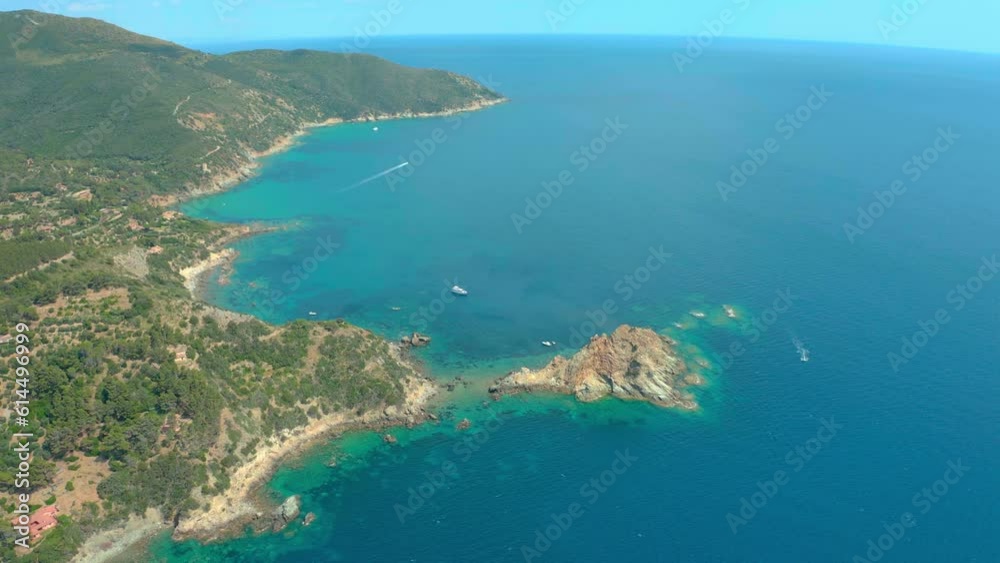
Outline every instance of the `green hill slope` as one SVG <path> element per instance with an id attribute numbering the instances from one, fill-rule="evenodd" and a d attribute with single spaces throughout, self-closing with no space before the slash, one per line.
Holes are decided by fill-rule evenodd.
<path id="1" fill-rule="evenodd" d="M 394 114 L 440 112 L 499 100 L 501 96 L 465 77 L 442 71 L 408 68 L 372 56 L 311 51 L 253 51 L 217 56 L 136 34 L 94 19 L 75 19 L 23 11 L 0 14 L 0 35 L 16 39 L 0 43 L 0 74 L 5 78 L 0 100 L 0 168 L 16 169 L 32 158 L 32 172 L 7 178 L 7 189 L 51 193 L 58 182 L 77 189 L 94 188 L 99 200 L 125 197 L 129 199 L 199 186 L 228 173 L 236 173 L 249 162 L 249 152 L 265 150 L 278 138 L 297 131 L 306 123 Z M 124 180 L 130 185 L 126 193 L 106 194 L 105 185 Z"/>
<path id="2" fill-rule="evenodd" d="M 34 434 L 31 509 L 54 503 L 63 511 L 59 523 L 21 561 L 66 561 L 85 537 L 151 509 L 189 536 L 211 536 L 229 525 L 239 533 L 247 515 L 256 526 L 269 526 L 271 521 L 229 510 L 257 502 L 244 470 L 264 476 L 291 436 L 362 426 L 420 422 L 429 385 L 405 351 L 364 330 L 339 321 L 274 326 L 192 301 L 179 273 L 252 229 L 194 220 L 153 205 L 190 193 L 243 177 L 254 163 L 255 155 L 310 123 L 474 109 L 503 100 L 500 95 L 467 78 L 448 72 L 408 68 L 370 56 L 304 51 L 254 51 L 215 56 L 127 31 L 103 22 L 22 11 L 0 13 L 0 337 L 14 332 L 15 323 L 26 323 L 30 339 L 31 411 L 23 430 Z M 16 451 L 0 448 L 0 561 L 14 561 L 11 524 L 16 490 L 9 469 L 18 465 Z M 11 344 L 0 346 L 0 372 L 12 373 L 17 366 Z M 0 380 L 0 395 L 14 397 L 14 379 Z"/>

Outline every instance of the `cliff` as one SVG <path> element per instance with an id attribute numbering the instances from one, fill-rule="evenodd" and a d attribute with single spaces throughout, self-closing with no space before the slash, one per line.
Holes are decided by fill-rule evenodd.
<path id="1" fill-rule="evenodd" d="M 699 408 L 695 398 L 686 388 L 702 384 L 702 377 L 690 371 L 674 349 L 675 342 L 651 330 L 622 325 L 610 335 L 595 335 L 586 346 L 569 359 L 558 356 L 540 370 L 520 369 L 497 381 L 489 391 L 494 394 L 543 391 L 573 394 L 581 401 L 590 402 L 609 396 L 622 399 L 647 401 L 664 407 L 694 410 Z"/>

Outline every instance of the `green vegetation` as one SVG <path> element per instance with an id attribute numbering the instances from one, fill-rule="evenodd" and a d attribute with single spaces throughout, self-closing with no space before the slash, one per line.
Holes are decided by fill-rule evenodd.
<path id="1" fill-rule="evenodd" d="M 181 188 L 202 185 L 221 175 L 234 174 L 249 163 L 247 152 L 267 150 L 276 139 L 299 130 L 305 123 L 409 112 L 437 112 L 501 97 L 466 77 L 443 71 L 411 69 L 368 55 L 305 51 L 254 51 L 215 56 L 126 31 L 103 22 L 21 11 L 0 13 L 0 37 L 22 37 L 21 41 L 0 41 L 0 72 L 6 86 L 0 90 L 0 187 L 15 192 L 39 192 L 45 197 L 92 189 L 93 200 L 66 198 L 58 204 L 62 215 L 91 215 L 100 207 L 144 200 L 151 194 L 170 194 Z"/>
<path id="2" fill-rule="evenodd" d="M 60 506 L 60 521 L 22 561 L 66 561 L 89 533 L 154 507 L 172 522 L 203 506 L 230 486 L 231 472 L 284 431 L 330 414 L 378 410 L 404 402 L 404 383 L 417 372 L 382 339 L 343 322 L 294 322 L 280 328 L 191 301 L 177 272 L 254 229 L 192 220 L 161 207 L 190 192 L 244 176 L 254 155 L 312 122 L 451 110 L 499 100 L 499 95 L 464 77 L 447 72 L 410 69 L 374 57 L 303 51 L 252 51 L 216 57 L 89 19 L 74 19 L 21 10 L 0 16 L 0 73 L 5 83 L 0 92 L 0 320 L 30 325 L 31 413 L 27 430 L 38 437 L 32 467 L 33 503 Z M 13 560 L 10 520 L 16 453 L 8 446 L 0 456 L 0 561 Z M 10 373 L 15 366 L 11 348 L 0 347 L 0 371 Z M 0 394 L 12 396 L 11 380 L 0 378 Z"/>
<path id="3" fill-rule="evenodd" d="M 44 263 L 63 256 L 68 253 L 70 246 L 64 242 L 56 240 L 48 240 L 44 241 L 0 241 L 0 279 L 7 279 L 15 275 L 23 273 Z"/>
<path id="4" fill-rule="evenodd" d="M 342 322 L 309 323 L 301 320 L 279 328 L 230 314 L 179 297 L 168 265 L 152 265 L 145 279 L 110 272 L 102 250 L 30 272 L 0 286 L 0 309 L 23 312 L 30 323 L 32 420 L 27 430 L 41 437 L 41 449 L 32 464 L 34 499 L 47 504 L 57 503 L 60 496 L 88 486 L 102 498 L 101 516 L 80 527 L 87 532 L 154 507 L 170 520 L 192 510 L 229 486 L 229 472 L 255 452 L 258 445 L 281 431 L 307 424 L 312 418 L 337 412 L 369 410 L 403 402 L 403 381 L 415 372 L 395 357 L 385 340 Z M 13 493 L 10 469 L 16 466 L 16 453 L 8 447 L 0 458 L 0 493 Z M 101 465 L 103 478 L 90 486 L 73 474 L 83 460 Z M 10 373 L 15 367 L 12 357 L 0 362 L 0 370 Z M 0 393 L 13 393 L 7 382 Z"/>

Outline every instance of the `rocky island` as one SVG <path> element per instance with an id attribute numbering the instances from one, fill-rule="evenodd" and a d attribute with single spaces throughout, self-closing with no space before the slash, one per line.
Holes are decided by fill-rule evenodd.
<path id="1" fill-rule="evenodd" d="M 575 395 L 580 401 L 591 402 L 609 396 L 630 400 L 640 400 L 671 408 L 694 410 L 699 408 L 695 398 L 686 388 L 704 383 L 701 376 L 691 371 L 675 351 L 676 342 L 651 330 L 623 325 L 609 335 L 597 335 L 570 359 L 558 356 L 540 370 L 523 369 L 511 373 L 496 382 L 489 392 L 495 396 L 503 394 L 536 391 L 548 391 Z"/>

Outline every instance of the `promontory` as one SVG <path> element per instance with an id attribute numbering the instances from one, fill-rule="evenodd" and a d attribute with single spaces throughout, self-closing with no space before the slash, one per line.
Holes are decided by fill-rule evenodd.
<path id="1" fill-rule="evenodd" d="M 622 325 L 609 335 L 594 335 L 588 344 L 569 359 L 559 355 L 539 371 L 523 368 L 497 381 L 490 391 L 494 396 L 511 393 L 542 391 L 571 394 L 583 402 L 592 402 L 608 396 L 624 399 L 645 401 L 665 407 L 692 410 L 699 408 L 695 398 L 687 388 L 703 384 L 703 377 L 691 371 L 675 350 L 676 342 L 652 330 Z"/>

